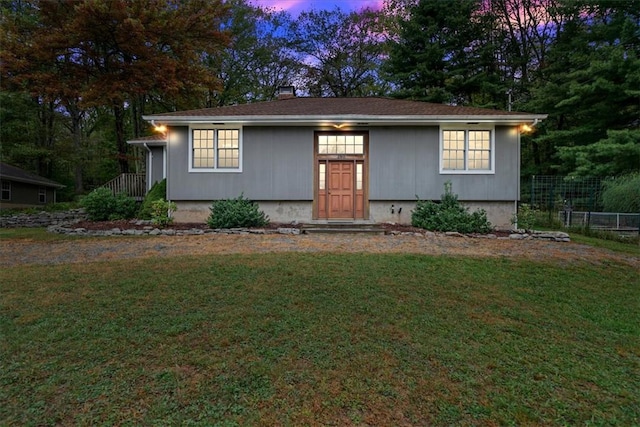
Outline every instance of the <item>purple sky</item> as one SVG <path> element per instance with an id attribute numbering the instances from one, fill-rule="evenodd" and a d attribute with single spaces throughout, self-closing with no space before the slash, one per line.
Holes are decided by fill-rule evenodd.
<path id="1" fill-rule="evenodd" d="M 302 10 L 320 9 L 331 10 L 337 6 L 345 12 L 356 11 L 366 7 L 374 9 L 380 9 L 382 5 L 383 0 L 251 0 L 254 4 L 271 7 L 277 10 L 287 10 L 295 19 Z"/>

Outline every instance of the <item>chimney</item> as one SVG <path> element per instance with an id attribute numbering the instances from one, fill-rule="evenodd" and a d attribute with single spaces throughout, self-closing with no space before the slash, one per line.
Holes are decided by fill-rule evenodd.
<path id="1" fill-rule="evenodd" d="M 293 86 L 279 86 L 277 90 L 277 99 L 280 100 L 288 99 L 296 97 L 295 92 L 295 87 Z"/>

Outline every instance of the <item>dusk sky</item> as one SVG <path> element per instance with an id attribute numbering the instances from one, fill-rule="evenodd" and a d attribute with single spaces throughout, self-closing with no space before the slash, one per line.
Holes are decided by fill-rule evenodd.
<path id="1" fill-rule="evenodd" d="M 283 10 L 288 11 L 295 19 L 302 10 L 320 9 L 331 10 L 337 6 L 345 12 L 356 11 L 366 7 L 374 9 L 380 9 L 384 0 L 253 0 L 252 3 L 263 6 L 272 7 L 277 10 Z"/>

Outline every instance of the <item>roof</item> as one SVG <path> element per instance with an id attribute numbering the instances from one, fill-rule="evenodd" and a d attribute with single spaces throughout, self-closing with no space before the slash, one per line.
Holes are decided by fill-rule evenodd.
<path id="1" fill-rule="evenodd" d="M 161 133 L 157 133 L 149 136 L 135 138 L 127 141 L 128 144 L 135 144 L 146 145 L 144 144 L 153 145 L 165 145 L 167 141 L 166 134 Z"/>
<path id="2" fill-rule="evenodd" d="M 516 124 L 532 122 L 545 119 L 546 115 L 504 111 L 484 108 L 458 106 L 378 97 L 356 98 L 323 98 L 302 97 L 270 101 L 203 109 L 164 113 L 144 116 L 145 120 L 161 122 L 167 124 L 218 122 L 265 124 L 269 123 L 290 124 L 320 123 L 325 122 L 361 124 L 415 124 L 470 121 L 475 122 L 498 122 Z"/>
<path id="3" fill-rule="evenodd" d="M 0 178 L 18 182 L 56 188 L 61 188 L 65 187 L 64 185 L 43 177 L 37 175 L 12 165 L 0 162 Z"/>

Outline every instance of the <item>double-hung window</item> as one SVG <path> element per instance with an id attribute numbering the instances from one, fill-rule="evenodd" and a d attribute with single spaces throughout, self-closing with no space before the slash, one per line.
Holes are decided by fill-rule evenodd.
<path id="1" fill-rule="evenodd" d="M 440 135 L 440 173 L 475 173 L 479 174 L 488 173 L 494 173 L 494 133 L 492 129 L 442 129 Z"/>
<path id="2" fill-rule="evenodd" d="M 0 199 L 8 201 L 11 200 L 11 182 L 5 181 L 3 183 L 2 181 L 1 195 Z"/>
<path id="3" fill-rule="evenodd" d="M 208 172 L 215 171 L 219 172 L 232 171 L 237 172 L 241 171 L 241 130 L 237 128 L 233 129 L 223 128 L 190 128 L 190 160 L 189 170 L 192 172 Z"/>
<path id="4" fill-rule="evenodd" d="M 39 203 L 46 203 L 46 188 L 40 186 L 38 195 L 39 199 Z"/>

